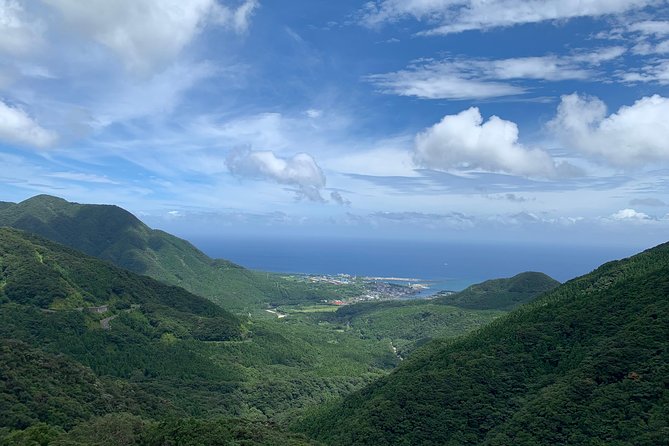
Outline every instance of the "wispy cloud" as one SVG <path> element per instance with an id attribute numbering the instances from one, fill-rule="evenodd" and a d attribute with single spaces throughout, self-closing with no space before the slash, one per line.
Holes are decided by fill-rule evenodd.
<path id="1" fill-rule="evenodd" d="M 456 58 L 420 61 L 410 65 L 407 69 L 389 73 L 369 75 L 367 80 L 378 87 L 381 92 L 430 99 L 478 99 L 519 95 L 527 92 L 528 88 L 509 81 L 532 80 L 559 81 L 568 80 L 590 80 L 598 76 L 597 67 L 604 63 L 617 59 L 625 53 L 626 49 L 621 46 L 612 46 L 560 56 L 552 55 L 499 59 L 474 59 Z"/>
<path id="2" fill-rule="evenodd" d="M 73 30 L 107 48 L 120 57 L 128 69 L 140 75 L 146 75 L 162 69 L 169 65 L 194 38 L 209 24 L 227 26 L 239 32 L 243 32 L 247 29 L 250 17 L 258 4 L 257 0 L 247 0 L 236 9 L 226 7 L 214 0 L 193 0 L 186 2 L 178 0 L 119 0 L 112 2 L 101 0 L 91 0 L 83 2 L 72 0 L 43 0 L 60 14 L 67 25 Z"/>
<path id="3" fill-rule="evenodd" d="M 556 20 L 563 20 L 581 17 L 597 17 L 614 14 L 619 14 L 664 2 L 656 0 L 593 0 L 585 2 L 578 0 L 494 0 L 488 1 L 466 0 L 374 0 L 366 3 L 360 14 L 360 21 L 367 26 L 377 26 L 409 18 L 426 22 L 428 29 L 424 34 L 449 34 L 472 30 L 479 30 Z"/>

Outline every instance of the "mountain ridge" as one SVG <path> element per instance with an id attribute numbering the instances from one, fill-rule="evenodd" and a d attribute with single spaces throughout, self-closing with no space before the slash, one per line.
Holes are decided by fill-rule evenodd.
<path id="1" fill-rule="evenodd" d="M 38 195 L 21 202 L 0 208 L 0 226 L 7 226 L 28 231 L 83 252 L 139 274 L 147 275 L 165 283 L 178 286 L 232 309 L 245 310 L 252 304 L 280 299 L 291 299 L 291 293 L 296 293 L 301 298 L 310 293 L 307 287 L 279 287 L 274 279 L 267 274 L 249 270 L 225 259 L 212 259 L 187 241 L 160 230 L 152 229 L 131 213 L 115 205 L 99 205 L 72 203 L 60 198 L 47 195 Z"/>
<path id="2" fill-rule="evenodd" d="M 320 441 L 335 445 L 445 444 L 470 445 L 602 444 L 633 445 L 659 445 L 669 437 L 669 424 L 665 415 L 669 409 L 669 353 L 665 344 L 669 336 L 669 244 L 663 244 L 627 259 L 606 263 L 591 273 L 572 280 L 465 337 L 447 341 L 434 341 L 418 350 L 389 375 L 336 403 L 311 415 L 299 426 Z"/>
<path id="3" fill-rule="evenodd" d="M 552 290 L 561 283 L 542 272 L 526 271 L 509 278 L 492 279 L 472 285 L 461 291 L 453 294 L 437 295 L 433 302 L 471 309 L 485 309 L 510 310 L 531 301 L 543 293 Z"/>

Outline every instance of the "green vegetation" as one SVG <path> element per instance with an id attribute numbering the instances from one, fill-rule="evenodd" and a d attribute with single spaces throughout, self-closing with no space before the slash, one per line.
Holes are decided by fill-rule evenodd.
<path id="1" fill-rule="evenodd" d="M 225 261 L 209 259 L 186 242 L 147 227 L 120 208 L 74 204 L 43 195 L 19 204 L 0 203 L 0 223 L 25 227 L 168 283 L 164 284 L 18 229 L 0 228 L 0 445 L 288 445 L 314 444 L 305 434 L 327 444 L 520 445 L 550 444 L 655 445 L 669 439 L 669 349 L 669 243 L 627 260 L 606 264 L 593 273 L 561 285 L 541 273 L 524 273 L 512 278 L 487 281 L 456 294 L 425 301 L 384 301 L 334 307 L 321 301 L 359 296 L 365 284 L 341 285 L 249 271 Z M 209 299 L 169 284 L 188 284 Z M 236 316 L 212 302 L 222 303 L 239 312 Z M 284 431 L 287 425 L 302 433 Z"/>
<path id="2" fill-rule="evenodd" d="M 527 445 L 550 444 L 627 445 L 661 445 L 669 438 L 669 349 L 669 243 L 622 261 L 607 263 L 592 273 L 565 284 L 463 339 L 435 341 L 418 350 L 391 374 L 339 402 L 315 412 L 300 423 L 300 428 L 327 444 L 340 445 Z"/>
<path id="3" fill-rule="evenodd" d="M 510 278 L 488 280 L 479 284 L 473 285 L 460 292 L 452 294 L 443 293 L 433 300 L 435 302 L 470 309 L 492 309 L 508 311 L 533 300 L 540 295 L 557 287 L 560 283 L 545 274 L 536 272 L 524 272 Z"/>
<path id="4" fill-rule="evenodd" d="M 21 444 L 21 439 L 67 431 L 95 417 L 125 411 L 141 417 L 148 423 L 168 417 L 209 419 L 240 418 L 254 423 L 228 421 L 223 431 L 242 439 L 244 430 L 274 432 L 265 423 L 292 419 L 300 410 L 354 391 L 387 372 L 398 363 L 385 341 L 367 340 L 314 323 L 310 317 L 281 320 L 260 309 L 240 319 L 203 298 L 119 268 L 31 234 L 8 228 L 0 228 L 0 335 L 2 350 L 0 357 L 0 430 L 0 437 L 12 438 L 9 444 Z"/>
<path id="5" fill-rule="evenodd" d="M 303 301 L 340 298 L 336 291 L 326 286 L 316 287 L 294 281 L 288 281 L 272 274 L 251 271 L 225 260 L 210 258 L 186 241 L 159 230 L 151 229 L 130 213 L 116 206 L 69 203 L 62 199 L 46 195 L 39 195 L 17 204 L 5 203 L 0 208 L 0 226 L 9 226 L 31 232 L 139 274 L 147 275 L 164 283 L 179 286 L 222 305 L 229 309 L 248 310 L 262 303 L 299 303 Z"/>
<path id="6" fill-rule="evenodd" d="M 436 304 L 431 300 L 412 300 L 408 301 L 393 301 L 355 304 L 341 307 L 332 315 L 322 319 L 332 323 L 338 324 L 348 330 L 357 332 L 362 338 L 383 339 L 389 340 L 396 349 L 399 356 L 405 357 L 418 346 L 422 345 L 434 338 L 449 338 L 456 337 L 476 329 L 488 323 L 506 312 L 491 310 L 472 310 Z"/>

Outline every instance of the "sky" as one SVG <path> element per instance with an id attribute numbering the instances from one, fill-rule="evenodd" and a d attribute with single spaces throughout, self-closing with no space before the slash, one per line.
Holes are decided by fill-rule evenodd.
<path id="1" fill-rule="evenodd" d="M 17 202 L 42 192 L 79 202 L 115 204 L 128 209 L 149 224 L 185 236 L 268 236 L 291 235 L 562 243 L 648 247 L 669 239 L 669 0 L 291 0 L 282 2 L 262 0 L 0 0 L 0 201 Z"/>

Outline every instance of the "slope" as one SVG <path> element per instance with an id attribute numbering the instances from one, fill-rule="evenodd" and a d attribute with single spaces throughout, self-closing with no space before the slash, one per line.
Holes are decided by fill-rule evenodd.
<path id="1" fill-rule="evenodd" d="M 485 309 L 510 310 L 520 305 L 531 301 L 540 295 L 557 287 L 561 284 L 544 273 L 534 272 L 524 272 L 510 278 L 488 280 L 479 284 L 473 285 L 460 292 L 452 294 L 443 294 L 434 299 L 434 302 L 443 304 L 472 309 Z"/>
<path id="2" fill-rule="evenodd" d="M 273 325 L 257 319 L 243 321 L 206 299 L 114 266 L 33 234 L 9 228 L 0 228 L 0 343 L 8 343 L 14 355 L 0 355 L 0 390 L 0 429 L 32 429 L 37 436 L 40 422 L 52 427 L 67 428 L 91 417 L 126 410 L 149 419 L 160 419 L 167 414 L 183 417 L 240 417 L 253 421 L 264 421 L 278 416 L 290 417 L 292 412 L 361 387 L 393 365 L 393 356 L 385 343 L 365 340 L 295 320 Z M 9 435 L 29 435 L 16 431 Z"/>
<path id="3" fill-rule="evenodd" d="M 573 280 L 463 339 L 452 341 L 436 341 L 419 350 L 390 375 L 302 422 L 301 427 L 329 445 L 496 445 L 577 444 L 654 445 L 665 444 L 669 434 L 669 326 L 669 244 L 665 244 L 625 260 L 607 263 L 592 273 Z"/>
<path id="4" fill-rule="evenodd" d="M 46 195 L 39 195 L 19 203 L 0 206 L 0 226 L 10 226 L 40 235 L 139 274 L 147 275 L 165 283 L 179 286 L 227 307 L 241 310 L 259 302 L 319 299 L 310 287 L 278 281 L 271 275 L 248 270 L 226 260 L 213 260 L 186 241 L 159 230 L 153 230 L 127 211 L 116 206 L 71 203 L 59 198 Z"/>
<path id="5" fill-rule="evenodd" d="M 358 332 L 360 336 L 365 338 L 388 339 L 399 358 L 404 358 L 418 347 L 435 338 L 450 338 L 462 335 L 478 328 L 503 315 L 505 311 L 493 310 L 479 310 L 436 304 L 432 300 L 416 299 L 379 302 L 368 302 L 342 306 L 335 312 L 323 314 L 321 320 L 344 327 L 349 330 Z"/>

